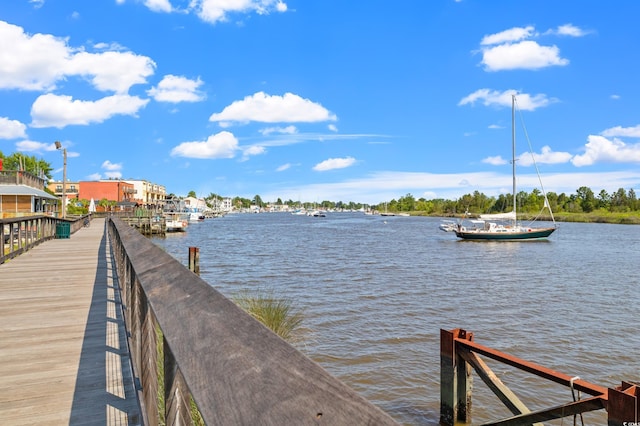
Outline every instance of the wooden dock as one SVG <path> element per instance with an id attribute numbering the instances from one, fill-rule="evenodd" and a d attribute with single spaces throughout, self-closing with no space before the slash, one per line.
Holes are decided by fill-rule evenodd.
<path id="1" fill-rule="evenodd" d="M 130 364 L 119 293 L 103 219 L 94 219 L 89 228 L 83 228 L 66 239 L 49 240 L 0 266 L 0 417 L 3 425 L 141 425 L 141 415 Z"/>

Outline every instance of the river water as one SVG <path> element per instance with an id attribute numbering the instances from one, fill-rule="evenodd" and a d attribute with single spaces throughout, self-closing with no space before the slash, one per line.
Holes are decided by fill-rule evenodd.
<path id="1" fill-rule="evenodd" d="M 325 218 L 299 216 L 283 213 L 235 214 L 190 224 L 187 232 L 151 239 L 186 266 L 189 246 L 199 247 L 201 277 L 220 292 L 229 297 L 245 291 L 281 295 L 290 299 L 295 307 L 304 311 L 307 337 L 299 349 L 401 423 L 409 425 L 438 425 L 440 393 L 439 329 L 463 328 L 473 333 L 476 342 L 601 386 L 614 387 L 625 381 L 640 381 L 640 339 L 637 328 L 640 300 L 638 268 L 640 257 L 640 226 L 564 223 L 548 240 L 523 242 L 477 242 L 457 240 L 454 234 L 438 231 L 438 218 L 369 216 L 361 213 L 328 213 Z M 571 390 L 488 360 L 489 367 L 533 410 L 573 401 Z M 472 411 L 473 425 L 511 415 L 475 374 Z M 584 424 L 606 425 L 606 412 L 584 414 Z M 572 418 L 545 424 L 573 424 Z"/>

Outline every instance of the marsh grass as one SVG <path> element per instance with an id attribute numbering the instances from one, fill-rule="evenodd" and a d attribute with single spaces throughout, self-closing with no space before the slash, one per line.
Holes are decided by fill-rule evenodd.
<path id="1" fill-rule="evenodd" d="M 297 343 L 301 343 L 304 339 L 304 332 L 302 326 L 304 318 L 304 313 L 300 310 L 295 308 L 291 299 L 289 298 L 276 295 L 270 290 L 265 290 L 255 294 L 247 292 L 240 293 L 232 297 L 232 300 L 242 309 L 286 341 L 292 344 Z"/>

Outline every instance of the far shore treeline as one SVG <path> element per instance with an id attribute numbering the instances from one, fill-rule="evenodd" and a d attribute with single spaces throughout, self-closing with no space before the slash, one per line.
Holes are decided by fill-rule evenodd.
<path id="1" fill-rule="evenodd" d="M 358 210 L 363 209 L 418 215 L 448 217 L 489 213 L 511 212 L 513 204 L 513 194 L 501 194 L 497 197 L 490 197 L 478 191 L 474 191 L 455 200 L 416 198 L 411 194 L 374 205 L 366 205 L 361 203 L 324 201 L 320 203 L 301 203 L 293 200 L 269 202 L 264 202 L 259 195 L 249 199 L 239 197 L 233 198 L 233 205 L 240 208 L 248 208 L 252 206 L 266 207 L 270 204 L 287 205 L 292 208 L 300 207 L 313 208 Z M 640 203 L 633 189 L 626 190 L 621 188 L 611 194 L 601 189 L 597 196 L 592 189 L 583 186 L 571 194 L 548 192 L 547 197 L 552 212 L 556 220 L 567 221 L 621 223 L 640 224 Z M 532 192 L 520 191 L 516 196 L 518 213 L 523 216 L 533 218 L 543 211 L 541 219 L 550 219 L 550 211 L 544 208 L 544 194 L 535 188 Z M 212 194 L 208 197 L 221 198 L 217 195 Z"/>
<path id="2" fill-rule="evenodd" d="M 490 197 L 478 191 L 474 191 L 455 200 L 416 198 L 410 193 L 399 198 L 381 202 L 375 206 L 352 201 L 323 201 L 318 203 L 289 200 L 263 201 L 259 194 L 250 199 L 236 196 L 232 200 L 233 206 L 238 209 L 247 209 L 253 206 L 265 208 L 270 204 L 286 205 L 292 208 L 315 208 L 345 210 L 373 210 L 416 215 L 451 217 L 456 216 L 506 212 L 512 211 L 513 199 L 512 194 L 501 194 L 497 197 Z M 640 224 L 640 203 L 634 190 L 621 188 L 611 194 L 602 189 L 596 194 L 591 188 L 583 186 L 571 194 L 548 192 L 547 197 L 552 212 L 557 220 L 566 221 L 624 223 Z M 0 158 L 3 162 L 4 170 L 23 170 L 50 180 L 52 167 L 44 160 L 18 153 L 5 156 L 0 150 Z M 535 217 L 544 209 L 544 194 L 535 188 L 531 193 L 523 191 L 518 192 L 516 197 L 518 213 L 524 216 Z M 211 206 L 224 196 L 211 193 L 204 199 Z M 545 210 L 542 219 L 550 218 L 549 211 Z M 195 192 L 191 191 L 187 196 L 195 196 Z M 176 196 L 169 193 L 167 197 Z"/>

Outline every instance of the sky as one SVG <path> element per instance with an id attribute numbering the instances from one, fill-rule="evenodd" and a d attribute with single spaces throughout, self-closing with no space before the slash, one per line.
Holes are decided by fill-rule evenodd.
<path id="1" fill-rule="evenodd" d="M 263 201 L 337 201 L 375 204 L 406 196 L 452 199 L 477 191 L 492 197 L 511 192 L 511 95 L 517 95 L 517 190 L 540 189 L 538 174 L 546 192 L 572 194 L 582 186 L 612 194 L 620 188 L 640 190 L 640 3 L 632 1 L 558 0 L 367 0 L 9 0 L 0 5 L 0 149 L 6 156 L 17 151 L 46 160 L 53 168 L 53 180 L 62 181 L 63 155 L 54 145 L 59 140 L 67 153 L 67 181 L 79 181 L 116 178 L 145 180 L 166 186 L 166 193 L 252 197 L 259 194 Z"/>

